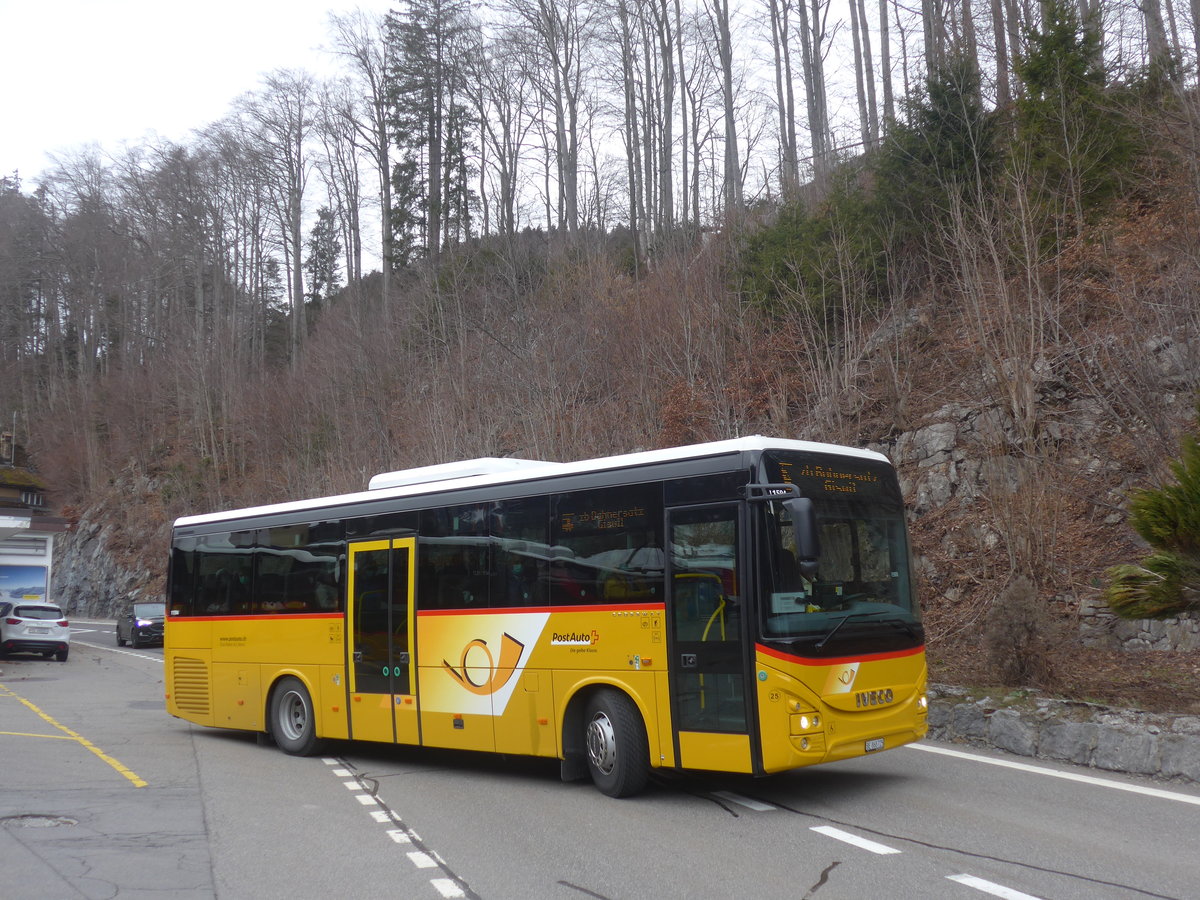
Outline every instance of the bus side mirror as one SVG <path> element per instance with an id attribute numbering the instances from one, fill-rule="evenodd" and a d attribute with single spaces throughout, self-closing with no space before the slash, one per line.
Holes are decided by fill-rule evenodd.
<path id="1" fill-rule="evenodd" d="M 816 577 L 820 552 L 818 532 L 814 507 L 811 499 L 803 497 L 794 497 L 783 501 L 785 507 L 790 513 L 797 551 L 797 565 L 802 576 L 810 580 Z"/>

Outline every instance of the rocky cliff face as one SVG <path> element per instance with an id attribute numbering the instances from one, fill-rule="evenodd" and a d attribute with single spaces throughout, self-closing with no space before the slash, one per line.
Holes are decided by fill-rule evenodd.
<path id="1" fill-rule="evenodd" d="M 163 576 L 152 572 L 148 565 L 158 562 L 165 568 L 167 546 L 161 546 L 155 554 L 147 547 L 147 563 L 131 565 L 120 561 L 131 557 L 118 546 L 124 542 L 117 535 L 117 525 L 110 521 L 106 522 L 107 509 L 101 508 L 86 514 L 65 534 L 58 539 L 50 594 L 64 609 L 69 617 L 113 618 L 128 604 L 137 600 L 160 599 L 162 595 Z"/>

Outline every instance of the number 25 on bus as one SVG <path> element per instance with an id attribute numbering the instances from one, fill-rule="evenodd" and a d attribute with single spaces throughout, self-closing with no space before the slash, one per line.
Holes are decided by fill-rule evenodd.
<path id="1" fill-rule="evenodd" d="M 180 518 L 173 528 L 165 651 L 167 711 L 201 725 L 267 733 L 286 753 L 311 754 L 324 739 L 358 740 L 558 758 L 566 780 L 588 777 L 611 797 L 637 793 L 655 769 L 766 774 L 884 750 L 920 739 L 927 731 L 923 627 L 913 590 L 902 500 L 894 470 L 878 453 L 825 444 L 753 437 L 570 463 L 484 458 L 375 476 L 365 492 Z"/>

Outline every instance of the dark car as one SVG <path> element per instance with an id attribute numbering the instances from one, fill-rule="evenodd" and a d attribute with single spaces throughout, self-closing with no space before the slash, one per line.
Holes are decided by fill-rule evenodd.
<path id="1" fill-rule="evenodd" d="M 116 641 L 118 646 L 123 646 L 127 643 L 134 648 L 147 644 L 164 642 L 165 604 L 160 602 L 142 602 L 133 604 L 132 610 L 117 620 L 116 627 Z"/>
<path id="2" fill-rule="evenodd" d="M 37 601 L 0 602 L 0 656 L 13 652 L 38 653 L 48 658 L 52 656 L 63 662 L 68 661 L 70 634 L 69 623 L 58 605 Z"/>

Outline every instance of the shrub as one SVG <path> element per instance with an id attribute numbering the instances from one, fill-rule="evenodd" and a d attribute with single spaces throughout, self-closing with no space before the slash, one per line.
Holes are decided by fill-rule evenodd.
<path id="1" fill-rule="evenodd" d="M 1031 686 L 1045 689 L 1052 686 L 1055 675 L 1053 657 L 1058 629 L 1045 602 L 1040 600 L 1033 582 L 1027 576 L 1019 575 L 997 597 L 988 613 L 985 623 L 984 644 L 989 663 L 998 681 L 1005 686 Z"/>

